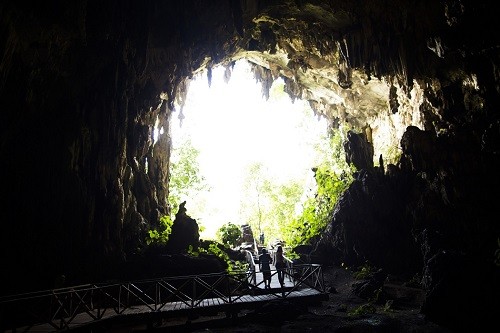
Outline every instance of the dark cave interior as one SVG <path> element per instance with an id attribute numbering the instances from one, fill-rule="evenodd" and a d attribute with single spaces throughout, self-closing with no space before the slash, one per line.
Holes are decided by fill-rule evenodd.
<path id="1" fill-rule="evenodd" d="M 153 131 L 157 119 L 165 129 L 176 112 L 174 104 L 182 104 L 194 74 L 221 64 L 229 69 L 238 58 L 252 62 L 255 77 L 262 85 L 265 96 L 274 79 L 281 77 L 291 98 L 307 100 L 316 113 L 327 118 L 333 127 L 347 123 L 357 131 L 346 144 L 348 157 L 358 168 L 355 181 L 338 202 L 329 225 L 308 256 L 323 263 L 357 265 L 368 260 L 394 274 L 407 275 L 421 274 L 426 297 L 424 314 L 449 325 L 468 325 L 477 320 L 488 321 L 499 313 L 499 267 L 495 262 L 500 231 L 497 214 L 500 181 L 499 170 L 500 133 L 499 100 L 500 29 L 495 6 L 489 2 L 467 0 L 421 1 L 272 0 L 156 1 L 16 1 L 0 3 L 0 89 L 2 178 L 2 295 L 53 287 L 53 280 L 63 272 L 75 280 L 101 280 L 112 266 L 130 259 L 142 244 L 146 231 L 171 209 L 167 203 L 171 139 L 165 134 L 153 145 Z M 400 159 L 381 168 L 372 162 L 384 148 L 397 144 L 402 152 Z M 391 136 L 382 136 L 381 127 L 389 128 Z M 476 288 L 463 288 L 473 283 Z"/>

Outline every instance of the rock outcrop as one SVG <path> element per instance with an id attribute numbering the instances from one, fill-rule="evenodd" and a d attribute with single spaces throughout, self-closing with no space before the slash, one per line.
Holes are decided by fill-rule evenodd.
<path id="1" fill-rule="evenodd" d="M 489 296 L 500 292 L 498 285 L 495 281 L 500 277 L 500 268 L 494 264 L 495 241 L 498 237 L 498 224 L 494 215 L 486 214 L 495 204 L 492 195 L 498 191 L 498 179 L 482 169 L 489 163 L 478 163 L 489 156 L 476 147 L 472 136 L 468 142 L 465 132 L 461 137 L 437 136 L 431 133 L 410 126 L 403 136 L 401 144 L 403 151 L 399 166 L 391 166 L 390 172 L 383 174 L 376 168 L 361 169 L 353 183 L 338 201 L 331 222 L 311 253 L 312 258 L 327 263 L 344 264 L 352 267 L 363 266 L 366 262 L 387 272 L 410 279 L 414 276 L 421 277 L 419 281 L 428 294 L 422 311 L 438 323 L 457 330 L 474 327 L 477 322 L 474 318 L 481 318 L 481 323 L 489 322 L 498 307 L 498 300 Z M 455 147 L 460 147 L 459 155 Z M 475 285 L 480 280 L 480 286 Z"/>

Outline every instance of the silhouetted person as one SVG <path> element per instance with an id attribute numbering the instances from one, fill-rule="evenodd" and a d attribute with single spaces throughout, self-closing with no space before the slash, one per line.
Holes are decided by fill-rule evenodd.
<path id="1" fill-rule="evenodd" d="M 262 249 L 262 253 L 259 257 L 259 269 L 262 273 L 265 286 L 265 290 L 270 288 L 271 280 L 271 270 L 270 265 L 272 261 L 272 257 L 268 254 L 266 248 Z"/>
<path id="2" fill-rule="evenodd" d="M 277 271 L 278 279 L 280 284 L 283 289 L 284 286 L 284 269 L 286 268 L 286 264 L 285 259 L 283 255 L 283 249 L 281 245 L 279 245 L 276 252 L 275 257 L 275 264 Z"/>

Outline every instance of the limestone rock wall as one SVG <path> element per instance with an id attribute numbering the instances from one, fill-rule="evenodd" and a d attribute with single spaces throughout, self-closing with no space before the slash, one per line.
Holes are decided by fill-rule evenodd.
<path id="1" fill-rule="evenodd" d="M 185 6 L 177 2 L 97 1 L 51 1 L 45 2 L 19 1 L 4 1 L 0 6 L 0 87 L 2 179 L 1 250 L 3 260 L 2 291 L 8 293 L 30 289 L 51 288 L 56 276 L 64 274 L 69 283 L 97 279 L 111 267 L 111 263 L 121 261 L 141 247 L 147 230 L 157 223 L 160 216 L 170 211 L 166 200 L 168 193 L 169 139 L 168 128 L 178 84 L 208 57 L 220 57 L 229 50 L 222 49 L 222 41 L 230 40 L 233 30 L 230 7 L 223 1 L 207 3 L 198 2 Z M 156 123 L 166 133 L 155 143 L 153 133 Z M 213 8 L 220 14 L 216 18 L 211 15 Z"/>

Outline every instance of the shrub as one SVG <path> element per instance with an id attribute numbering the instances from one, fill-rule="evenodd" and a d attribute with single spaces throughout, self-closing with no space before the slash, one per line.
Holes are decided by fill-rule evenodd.
<path id="1" fill-rule="evenodd" d="M 242 235 L 242 232 L 240 227 L 235 224 L 229 222 L 217 229 L 217 237 L 220 241 L 223 244 L 229 247 L 233 247 L 236 246 L 238 242 Z"/>
<path id="2" fill-rule="evenodd" d="M 153 229 L 149 230 L 148 235 L 146 242 L 148 245 L 153 244 L 166 244 L 168 240 L 172 230 L 173 221 L 170 217 L 166 215 L 160 218 L 159 229 Z"/>

